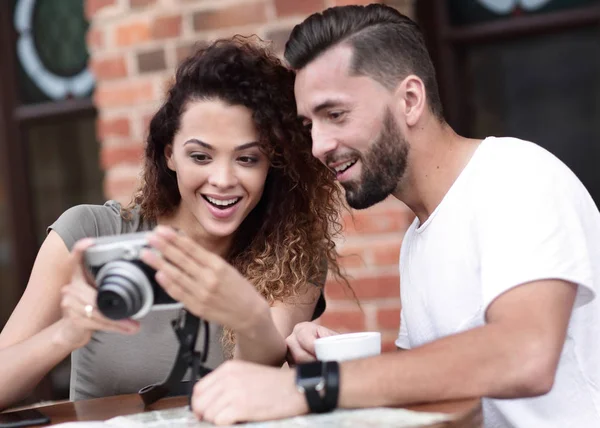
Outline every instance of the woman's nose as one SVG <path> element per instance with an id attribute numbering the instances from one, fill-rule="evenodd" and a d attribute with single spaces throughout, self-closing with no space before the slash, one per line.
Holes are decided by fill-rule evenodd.
<path id="1" fill-rule="evenodd" d="M 234 186 L 238 183 L 237 177 L 234 170 L 231 166 L 222 164 L 220 165 L 215 165 L 215 167 L 211 173 L 208 180 L 209 184 L 219 188 L 229 188 Z"/>

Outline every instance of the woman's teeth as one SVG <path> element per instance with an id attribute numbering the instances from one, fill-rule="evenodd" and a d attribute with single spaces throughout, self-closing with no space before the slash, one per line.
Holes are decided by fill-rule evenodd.
<path id="1" fill-rule="evenodd" d="M 241 198 L 235 198 L 224 200 L 216 199 L 205 195 L 205 199 L 212 204 L 220 208 L 226 208 L 233 205 L 238 202 Z"/>
<path id="2" fill-rule="evenodd" d="M 340 165 L 335 168 L 336 173 L 339 173 L 344 171 L 357 162 L 357 160 L 352 160 Z"/>

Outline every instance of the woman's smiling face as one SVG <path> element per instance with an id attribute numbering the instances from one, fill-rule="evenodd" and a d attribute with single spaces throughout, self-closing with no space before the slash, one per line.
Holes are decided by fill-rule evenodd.
<path id="1" fill-rule="evenodd" d="M 175 135 L 172 145 L 168 146 L 165 153 L 168 167 L 176 173 L 178 185 L 181 196 L 181 210 L 189 212 L 183 217 L 193 216 L 208 235 L 214 238 L 231 236 L 261 199 L 270 164 L 267 155 L 260 150 L 259 137 L 252 119 L 252 113 L 248 108 L 238 105 L 229 105 L 218 99 L 190 101 L 181 117 L 179 130 Z"/>

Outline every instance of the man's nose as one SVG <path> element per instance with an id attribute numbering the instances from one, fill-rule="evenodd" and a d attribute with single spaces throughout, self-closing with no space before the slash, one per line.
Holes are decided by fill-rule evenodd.
<path id="1" fill-rule="evenodd" d="M 228 164 L 222 163 L 220 164 L 214 164 L 214 167 L 210 174 L 208 182 L 212 185 L 218 188 L 229 188 L 234 186 L 238 183 L 238 179 L 233 166 Z"/>
<path id="2" fill-rule="evenodd" d="M 312 153 L 314 157 L 318 158 L 321 162 L 325 163 L 326 158 L 328 154 L 334 151 L 338 146 L 338 140 L 330 133 L 325 132 L 321 129 L 317 128 L 314 124 L 311 132 L 312 140 Z"/>

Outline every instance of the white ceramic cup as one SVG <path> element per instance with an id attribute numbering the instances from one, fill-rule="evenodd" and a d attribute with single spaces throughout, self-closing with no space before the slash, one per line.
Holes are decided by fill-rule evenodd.
<path id="1" fill-rule="evenodd" d="M 381 353 L 381 334 L 378 332 L 359 332 L 355 333 L 342 334 L 315 339 L 315 351 L 317 359 L 323 361 L 344 361 L 378 355 Z"/>

